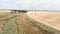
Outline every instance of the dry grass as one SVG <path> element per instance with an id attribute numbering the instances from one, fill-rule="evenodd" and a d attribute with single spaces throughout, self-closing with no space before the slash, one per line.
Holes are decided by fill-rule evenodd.
<path id="1" fill-rule="evenodd" d="M 44 12 L 40 11 L 41 12 L 37 11 L 37 12 L 32 11 L 30 12 L 29 12 L 26 14 L 30 16 L 37 21 L 47 25 L 55 29 L 60 30 L 60 12 L 46 12 L 42 11 Z"/>

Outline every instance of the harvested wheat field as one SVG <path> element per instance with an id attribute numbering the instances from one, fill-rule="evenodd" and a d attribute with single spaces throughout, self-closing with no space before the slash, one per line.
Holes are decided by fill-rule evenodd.
<path id="1" fill-rule="evenodd" d="M 44 12 L 40 11 L 35 12 L 37 11 L 27 11 L 26 13 L 22 12 L 13 13 L 9 12 L 0 12 L 0 34 L 60 34 L 60 26 L 59 28 L 60 24 L 59 26 L 60 22 L 59 23 L 60 18 L 59 20 L 60 14 L 59 15 L 60 12 L 52 12 L 44 11 L 46 12 L 42 11 Z"/>
<path id="2" fill-rule="evenodd" d="M 25 14 L 29 16 L 28 19 L 29 17 L 32 22 L 32 20 L 38 22 L 35 24 L 45 30 L 50 31 L 48 32 L 53 32 L 50 34 L 54 33 L 55 34 L 60 34 L 60 18 L 59 20 L 60 16 L 60 12 L 54 12 L 50 11 L 52 12 L 44 11 L 30 11 L 27 13 Z M 33 21 L 33 23 L 34 23 L 34 22 Z"/>

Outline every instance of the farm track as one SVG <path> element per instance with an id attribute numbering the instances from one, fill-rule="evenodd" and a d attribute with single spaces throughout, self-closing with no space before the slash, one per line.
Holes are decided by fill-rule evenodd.
<path id="1" fill-rule="evenodd" d="M 23 13 L 17 13 L 13 14 L 9 14 L 5 16 L 3 15 L 5 17 L 1 17 L 0 20 L 0 22 L 3 21 L 1 22 L 6 21 L 5 23 L 7 23 L 7 20 L 14 19 L 16 18 L 14 17 L 17 17 L 16 21 L 14 20 L 16 23 L 18 34 L 52 34 L 48 32 L 37 26 L 32 22 L 27 19 L 26 20 L 26 15 Z M 2 26 L 3 28 L 3 25 Z M 12 28 L 13 28 L 13 27 L 12 26 Z"/>
<path id="2" fill-rule="evenodd" d="M 35 24 L 29 20 L 27 19 L 25 14 L 21 13 L 19 17 L 17 19 L 17 23 L 19 34 L 51 34 L 51 32 L 49 32 L 45 30 L 44 30 L 40 27 L 39 27 Z"/>

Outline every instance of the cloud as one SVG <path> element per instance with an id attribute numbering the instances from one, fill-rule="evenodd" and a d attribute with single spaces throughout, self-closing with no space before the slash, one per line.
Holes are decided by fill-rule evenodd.
<path id="1" fill-rule="evenodd" d="M 60 4 L 59 0 L 49 0 L 48 3 L 49 6 L 54 6 L 59 7 L 60 5 L 58 4 Z"/>
<path id="2" fill-rule="evenodd" d="M 49 0 L 48 3 L 48 7 L 49 5 L 48 9 L 51 10 L 60 10 L 60 1 L 58 0 Z"/>
<path id="3" fill-rule="evenodd" d="M 41 4 L 39 5 L 47 3 L 45 0 L 17 0 L 16 3 L 19 4 L 28 5 L 32 6 L 30 5 L 38 5 Z"/>
<path id="4" fill-rule="evenodd" d="M 32 9 L 32 10 L 35 10 L 40 8 L 41 9 L 41 8 L 44 9 L 45 6 L 47 6 L 47 4 L 48 2 L 46 0 L 16 0 L 16 3 L 18 7 L 20 6 L 20 9 L 28 9 L 29 10 Z M 46 5 L 44 6 L 44 5 Z M 46 8 L 45 8 L 46 9 Z"/>
<path id="5" fill-rule="evenodd" d="M 46 10 L 44 9 L 49 10 L 59 10 L 60 8 L 60 4 L 59 0 L 18 0 L 16 1 L 17 5 L 19 5 L 20 6 L 21 4 L 20 10 L 21 8 L 28 9 L 35 9 L 36 10 L 41 9 Z"/>
<path id="6" fill-rule="evenodd" d="M 25 9 L 30 10 L 60 10 L 60 4 L 59 0 L 0 0 L 0 10 L 1 8 L 10 9 L 20 9 L 20 10 L 24 9 L 27 10 Z"/>

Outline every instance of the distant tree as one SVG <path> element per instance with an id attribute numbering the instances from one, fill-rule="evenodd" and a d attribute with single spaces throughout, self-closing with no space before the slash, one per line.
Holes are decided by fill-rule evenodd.
<path id="1" fill-rule="evenodd" d="M 24 10 L 20 10 L 17 12 L 21 12 L 26 13 L 28 11 Z"/>
<path id="2" fill-rule="evenodd" d="M 28 11 L 24 10 L 12 10 L 11 14 L 12 13 L 20 12 L 19 13 L 21 12 L 26 13 Z"/>

